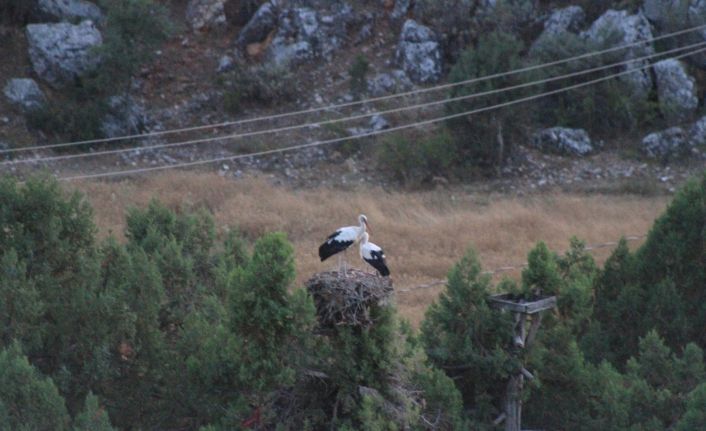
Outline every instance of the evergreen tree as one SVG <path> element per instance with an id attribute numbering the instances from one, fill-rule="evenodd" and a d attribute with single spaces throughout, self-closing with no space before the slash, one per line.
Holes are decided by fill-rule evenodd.
<path id="1" fill-rule="evenodd" d="M 706 383 L 702 383 L 690 393 L 687 402 L 687 410 L 675 428 L 676 431 L 689 431 L 706 429 Z"/>
<path id="2" fill-rule="evenodd" d="M 474 250 L 469 250 L 463 258 L 453 267 L 448 276 L 447 288 L 429 308 L 421 327 L 421 335 L 429 360 L 453 379 L 462 395 L 465 407 L 470 409 L 474 427 L 486 427 L 499 413 L 499 403 L 505 387 L 505 380 L 511 373 L 519 368 L 518 364 L 514 364 L 508 350 L 512 337 L 512 327 L 509 315 L 491 309 L 488 304 L 490 285 L 489 277 L 481 274 L 481 268 Z"/>
<path id="3" fill-rule="evenodd" d="M 86 397 L 84 409 L 74 420 L 73 431 L 115 431 L 111 424 L 108 415 L 105 411 L 99 404 L 98 398 L 90 392 Z"/>
<path id="4" fill-rule="evenodd" d="M 15 343 L 6 349 L 0 350 L 0 430 L 4 431 L 23 430 L 68 430 L 69 418 L 64 401 L 51 379 L 42 376 L 28 361 L 26 357 L 22 354 L 20 345 Z"/>

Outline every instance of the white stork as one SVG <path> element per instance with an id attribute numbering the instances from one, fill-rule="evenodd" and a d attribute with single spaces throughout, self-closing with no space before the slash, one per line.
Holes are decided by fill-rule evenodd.
<path id="1" fill-rule="evenodd" d="M 358 216 L 359 222 L 359 226 L 349 226 L 340 228 L 330 235 L 324 243 L 319 246 L 319 256 L 322 262 L 331 256 L 346 250 L 347 249 L 356 242 L 360 240 L 364 233 L 366 233 L 366 229 L 370 229 L 366 216 L 362 214 Z M 339 271 L 340 273 L 341 262 L 339 258 Z"/>
<path id="2" fill-rule="evenodd" d="M 375 244 L 368 241 L 369 236 L 367 232 L 364 232 L 360 243 L 360 256 L 364 261 L 372 266 L 383 276 L 389 276 L 390 272 L 385 261 L 385 256 L 382 248 Z"/>

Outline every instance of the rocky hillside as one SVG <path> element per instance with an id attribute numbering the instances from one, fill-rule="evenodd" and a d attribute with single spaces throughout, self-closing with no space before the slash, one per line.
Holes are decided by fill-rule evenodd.
<path id="1" fill-rule="evenodd" d="M 262 122 L 64 149 L 32 152 L 39 157 L 134 147 L 139 149 L 96 157 L 67 158 L 47 164 L 60 176 L 158 166 L 217 158 L 263 149 L 353 136 L 518 99 L 618 73 L 617 84 L 602 84 L 479 115 L 403 132 L 398 138 L 368 138 L 268 157 L 243 159 L 217 164 L 222 174 L 237 176 L 248 170 L 266 170 L 294 184 L 404 181 L 411 184 L 441 184 L 483 177 L 496 187 L 513 190 L 603 182 L 648 180 L 669 190 L 706 161 L 706 119 L 703 115 L 706 60 L 705 44 L 706 28 L 684 31 L 706 23 L 706 1 L 655 1 L 415 0 L 192 0 L 111 2 L 78 0 L 7 0 L 0 8 L 0 57 L 8 60 L 0 63 L 0 145 L 5 149 L 79 140 L 106 138 L 227 122 L 390 95 L 609 49 L 610 56 L 591 57 L 537 74 L 517 74 L 506 84 L 527 83 L 526 92 L 513 91 L 493 99 L 436 104 L 421 110 L 372 115 L 379 111 L 507 86 L 502 80 L 488 82 L 487 86 L 464 87 Z M 218 139 L 227 135 L 370 113 L 357 121 L 322 124 L 239 140 Z M 576 75 L 572 80 L 531 87 L 528 82 L 568 73 Z M 46 163 L 5 164 L 3 171 L 26 172 Z M 196 145 L 172 144 L 206 137 L 210 141 Z M 601 69 L 591 74 L 577 75 L 588 68 Z M 17 159 L 29 156 L 24 152 L 11 155 Z M 450 134 L 448 142 L 435 137 Z M 431 142 L 419 148 L 417 141 Z M 678 37 L 665 36 L 681 30 Z"/>

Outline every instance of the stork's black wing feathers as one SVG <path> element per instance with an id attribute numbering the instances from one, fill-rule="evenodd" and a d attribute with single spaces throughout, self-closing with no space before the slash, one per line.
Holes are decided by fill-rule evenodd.
<path id="1" fill-rule="evenodd" d="M 371 251 L 371 258 L 365 258 L 364 260 L 369 264 L 375 268 L 382 276 L 389 276 L 390 272 L 385 262 L 384 252 L 381 250 L 377 251 Z"/>
<path id="2" fill-rule="evenodd" d="M 336 237 L 341 233 L 340 229 L 329 236 L 325 242 L 320 245 L 319 250 L 319 256 L 322 262 L 323 261 L 335 254 L 345 250 L 352 245 L 355 241 L 344 241 L 336 240 Z"/>

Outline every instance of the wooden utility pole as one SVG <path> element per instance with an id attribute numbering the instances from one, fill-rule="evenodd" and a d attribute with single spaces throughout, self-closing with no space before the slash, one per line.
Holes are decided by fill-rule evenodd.
<path id="1" fill-rule="evenodd" d="M 556 296 L 551 296 L 524 298 L 508 294 L 493 295 L 490 300 L 490 305 L 498 309 L 512 313 L 514 318 L 513 337 L 513 354 L 518 357 L 523 350 L 529 350 L 534 341 L 542 319 L 541 312 L 556 307 Z M 522 365 L 520 370 L 511 376 L 507 384 L 504 406 L 504 413 L 495 421 L 495 425 L 505 421 L 505 431 L 521 431 L 522 397 L 522 391 L 525 378 L 530 380 L 535 377 Z M 529 322 L 529 329 L 526 328 Z"/>

